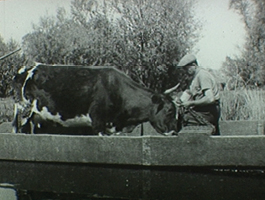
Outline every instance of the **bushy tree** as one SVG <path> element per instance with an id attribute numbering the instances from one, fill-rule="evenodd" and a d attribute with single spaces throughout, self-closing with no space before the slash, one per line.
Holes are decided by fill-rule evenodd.
<path id="1" fill-rule="evenodd" d="M 169 0 L 165 1 L 161 0 L 113 0 L 107 1 L 85 0 L 73 0 L 71 8 L 71 16 L 67 18 L 63 9 L 58 10 L 57 16 L 52 18 L 50 17 L 41 18 L 39 24 L 34 26 L 34 31 L 24 37 L 23 47 L 26 54 L 36 61 L 45 63 L 54 64 L 103 65 L 112 65 L 117 67 L 122 70 L 138 82 L 148 87 L 158 91 L 162 91 L 167 88 L 178 82 L 180 78 L 180 74 L 172 74 L 170 70 L 176 61 L 192 48 L 198 38 L 198 30 L 201 26 L 194 20 L 192 10 L 193 0 L 184 1 Z"/>
<path id="2" fill-rule="evenodd" d="M 22 54 L 19 52 L 4 58 L 0 60 L 0 67 L 1 65 L 0 72 L 0 97 L 7 97 L 13 94 L 12 81 L 13 78 L 19 68 L 24 65 L 26 61 L 26 57 Z M 18 43 L 13 40 L 8 41 L 10 42 L 5 43 L 2 37 L 0 37 L 0 57 L 2 57 L 17 49 L 18 49 Z"/>
<path id="3" fill-rule="evenodd" d="M 113 6 L 119 15 L 117 22 L 120 37 L 116 42 L 118 59 L 116 65 L 120 66 L 120 68 L 129 70 L 131 76 L 148 87 L 163 90 L 171 84 L 176 84 L 176 82 L 179 78 L 177 73 L 175 76 L 169 77 L 168 70 L 172 67 L 175 60 L 177 60 L 193 47 L 197 38 L 196 35 L 196 28 L 198 28 L 194 22 L 192 10 L 192 1 L 178 1 L 172 0 L 166 1 L 158 0 L 154 1 L 150 0 L 121 0 L 113 2 Z M 170 81 L 172 77 L 174 81 Z M 123 52 L 126 52 L 124 56 Z"/>
<path id="4" fill-rule="evenodd" d="M 262 0 L 230 0 L 230 6 L 241 14 L 243 23 L 244 22 L 247 34 L 245 47 L 242 51 L 242 56 L 235 59 L 228 58 L 224 64 L 224 68 L 228 76 L 230 76 L 231 83 L 236 87 L 252 88 L 259 87 L 264 87 L 265 83 L 265 2 Z"/>

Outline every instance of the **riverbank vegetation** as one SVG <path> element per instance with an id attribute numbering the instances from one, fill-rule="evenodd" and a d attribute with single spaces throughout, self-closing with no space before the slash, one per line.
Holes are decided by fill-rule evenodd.
<path id="1" fill-rule="evenodd" d="M 264 120 L 265 118 L 265 91 L 263 90 L 256 90 L 238 89 L 240 90 L 226 91 L 222 91 L 221 94 L 221 120 Z"/>

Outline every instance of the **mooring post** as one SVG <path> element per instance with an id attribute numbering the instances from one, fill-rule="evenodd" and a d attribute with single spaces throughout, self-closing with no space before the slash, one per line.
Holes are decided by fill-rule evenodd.
<path id="1" fill-rule="evenodd" d="M 259 121 L 258 124 L 258 135 L 264 135 L 264 121 Z"/>

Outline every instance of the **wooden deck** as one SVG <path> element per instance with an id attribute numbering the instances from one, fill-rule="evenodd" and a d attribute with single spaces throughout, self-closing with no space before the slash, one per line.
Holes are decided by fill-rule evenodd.
<path id="1" fill-rule="evenodd" d="M 41 134 L 37 135 L 4 133 L 0 134 L 0 143 L 1 147 L 0 156 L 0 160 L 26 161 L 41 162 L 76 163 L 99 164 L 135 165 L 142 166 L 193 166 L 198 167 L 219 166 L 240 166 L 265 167 L 265 135 L 261 135 L 264 131 L 260 126 L 261 122 L 244 123 L 236 125 L 237 129 L 242 129 L 246 132 L 249 127 L 256 134 L 251 134 L 241 133 L 241 135 L 232 135 L 211 136 L 206 129 L 197 130 L 189 129 L 183 131 L 177 136 L 162 136 L 154 134 L 146 134 L 142 136 L 78 136 Z M 228 131 L 228 125 L 226 127 Z"/>

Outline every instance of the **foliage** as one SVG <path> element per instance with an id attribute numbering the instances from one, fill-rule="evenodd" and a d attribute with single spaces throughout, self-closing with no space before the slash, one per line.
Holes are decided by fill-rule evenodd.
<path id="1" fill-rule="evenodd" d="M 147 0 L 129 1 L 121 0 L 115 2 L 114 7 L 120 16 L 117 23 L 118 27 L 119 35 L 124 36 L 115 42 L 119 49 L 122 43 L 121 50 L 117 49 L 116 54 L 119 58 L 115 64 L 124 70 L 129 70 L 129 74 L 136 80 L 142 83 L 148 87 L 162 90 L 165 89 L 170 78 L 167 73 L 169 69 L 173 64 L 174 60 L 178 60 L 188 50 L 193 47 L 194 42 L 193 39 L 196 39 L 195 31 L 196 27 L 191 25 L 194 21 L 190 8 L 192 2 L 188 1 L 184 2 L 180 1 L 177 2 L 172 0 L 166 1 L 156 0 L 158 1 Z M 177 75 L 172 79 L 178 79 Z M 124 51 L 126 52 L 124 56 Z"/>
<path id="2" fill-rule="evenodd" d="M 26 54 L 33 60 L 44 63 L 55 64 L 100 65 L 113 65 L 124 71 L 136 81 L 148 87 L 158 91 L 162 91 L 180 81 L 181 74 L 172 73 L 171 69 L 175 61 L 178 60 L 192 48 L 198 38 L 199 23 L 194 20 L 192 10 L 193 0 L 184 1 L 167 0 L 169 1 L 157 0 L 116 0 L 106 1 L 84 0 L 74 0 L 72 4 L 70 17 L 66 17 L 64 9 L 58 10 L 57 17 L 49 17 L 41 18 L 39 24 L 34 26 L 34 31 L 23 38 L 23 48 Z"/>
<path id="3" fill-rule="evenodd" d="M 242 21 L 244 22 L 247 34 L 246 42 L 245 47 L 242 52 L 242 56 L 240 58 L 232 59 L 228 57 L 224 65 L 224 70 L 230 78 L 231 86 L 232 89 L 240 87 L 249 88 L 264 87 L 265 83 L 265 19 L 265 4 L 263 0 L 231 0 L 230 4 L 233 9 L 237 10 L 242 17 Z"/>
<path id="4" fill-rule="evenodd" d="M 13 120 L 14 114 L 14 100 L 11 98 L 0 98 L 0 124 L 2 124 L 4 122 L 11 122 Z M 10 131 L 11 130 L 7 131 L 10 132 Z"/>
<path id="5" fill-rule="evenodd" d="M 5 97 L 9 96 L 13 93 L 13 89 L 11 85 L 12 80 L 14 75 L 17 71 L 19 67 L 23 65 L 26 61 L 26 57 L 18 52 L 5 58 L 1 60 L 0 61 L 1 68 L 0 69 L 0 97 Z M 1 57 L 17 49 L 18 49 L 18 44 L 13 40 L 11 40 L 7 43 L 6 44 L 0 36 L 0 57 Z"/>
<path id="6" fill-rule="evenodd" d="M 223 91 L 221 93 L 221 120 L 264 120 L 265 112 L 265 106 L 264 108 L 265 101 L 265 92 L 262 90 L 251 90 L 241 89 L 243 90 Z"/>

